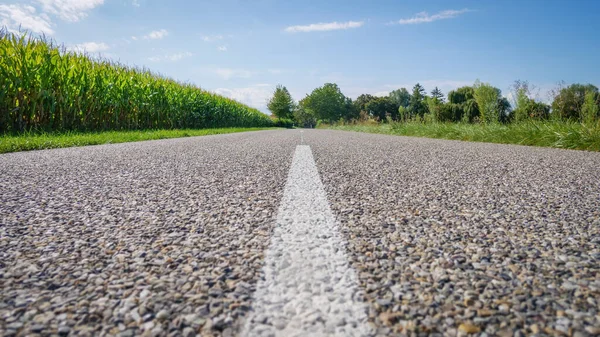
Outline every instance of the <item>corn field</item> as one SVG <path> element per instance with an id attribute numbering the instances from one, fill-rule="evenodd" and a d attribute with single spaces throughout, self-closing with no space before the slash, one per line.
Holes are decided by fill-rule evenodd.
<path id="1" fill-rule="evenodd" d="M 258 127 L 269 126 L 273 123 L 267 116 L 257 110 L 230 99 L 202 90 L 195 86 L 159 76 L 147 70 L 125 66 L 109 60 L 95 59 L 80 53 L 71 52 L 43 38 L 35 38 L 25 34 L 17 35 L 0 30 L 0 134 L 12 134 L 26 132 L 81 131 L 195 128 L 230 127 Z"/>

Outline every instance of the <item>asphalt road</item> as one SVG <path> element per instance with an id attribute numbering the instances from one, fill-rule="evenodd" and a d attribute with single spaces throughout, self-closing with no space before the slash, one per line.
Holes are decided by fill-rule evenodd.
<path id="1" fill-rule="evenodd" d="M 286 248 L 270 240 L 280 226 L 291 231 L 299 208 L 306 214 L 307 205 L 293 206 L 303 186 L 322 188 L 329 205 L 315 204 L 313 213 L 330 211 L 331 216 L 303 219 L 315 222 L 319 233 L 325 233 L 330 247 L 322 254 L 342 254 L 348 262 L 337 262 L 335 267 L 349 275 L 349 280 L 359 288 L 353 301 L 364 304 L 367 327 L 356 334 L 386 336 L 424 334 L 453 336 L 470 333 L 505 336 L 544 335 L 588 336 L 600 334 L 600 153 L 362 134 L 319 130 L 280 130 L 0 155 L 0 335 L 204 335 L 282 335 L 288 321 L 270 321 L 269 312 L 258 323 L 277 328 L 254 334 L 240 328 L 254 312 L 253 303 L 273 302 L 268 286 L 256 291 L 272 273 L 290 273 L 291 268 L 269 269 L 263 262 Z M 291 317 L 311 308 L 310 318 L 332 336 L 364 324 L 339 320 L 331 327 L 327 311 L 318 316 L 307 303 L 283 312 Z M 311 146 L 312 156 L 305 155 L 299 170 L 290 170 L 298 144 Z M 304 170 L 314 178 L 300 186 Z M 335 279 L 335 274 L 324 273 L 319 281 Z M 310 173 L 313 156 L 318 175 Z M 324 283 L 318 291 L 332 291 Z"/>

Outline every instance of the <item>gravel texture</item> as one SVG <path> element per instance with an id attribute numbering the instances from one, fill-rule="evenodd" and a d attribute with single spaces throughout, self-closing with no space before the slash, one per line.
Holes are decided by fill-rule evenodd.
<path id="1" fill-rule="evenodd" d="M 281 130 L 248 133 L 9 154 L 0 156 L 0 335 L 111 335 L 118 336 L 150 335 L 194 336 L 233 335 L 237 324 L 251 305 L 251 301 L 295 147 L 301 137 L 296 133 Z"/>
<path id="2" fill-rule="evenodd" d="M 427 335 L 450 336 L 473 334 L 483 336 L 590 336 L 600 334 L 600 153 L 461 142 L 316 130 L 304 132 L 304 141 L 311 146 L 332 208 L 349 243 L 348 254 L 371 303 L 370 320 L 381 336 Z"/>
<path id="3" fill-rule="evenodd" d="M 259 280 L 251 311 L 241 335 L 245 337 L 275 336 L 288 337 L 313 336 L 367 337 L 373 335 L 373 331 L 367 322 L 368 305 L 364 299 L 363 291 L 358 286 L 356 271 L 350 267 L 346 256 L 344 242 L 332 213 L 309 146 L 301 145 L 296 150 L 277 217 L 277 225 L 273 232 L 270 246 L 267 252 L 263 269 L 264 279 Z"/>

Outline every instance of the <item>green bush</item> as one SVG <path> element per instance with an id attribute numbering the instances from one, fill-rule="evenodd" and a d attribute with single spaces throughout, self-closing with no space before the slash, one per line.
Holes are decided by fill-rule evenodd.
<path id="1" fill-rule="evenodd" d="M 293 128 L 295 125 L 294 121 L 292 119 L 284 118 L 280 118 L 275 121 L 275 126 L 278 127 L 289 128 Z"/>

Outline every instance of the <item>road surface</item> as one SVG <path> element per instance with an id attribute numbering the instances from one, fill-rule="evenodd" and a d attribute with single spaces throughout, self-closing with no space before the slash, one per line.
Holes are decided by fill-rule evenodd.
<path id="1" fill-rule="evenodd" d="M 314 130 L 278 130 L 0 155 L 0 335 L 58 335 L 311 336 L 494 335 L 502 336 L 547 335 L 588 336 L 600 334 L 600 153 Z"/>

